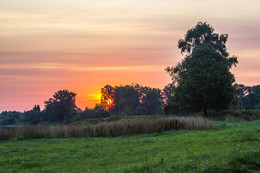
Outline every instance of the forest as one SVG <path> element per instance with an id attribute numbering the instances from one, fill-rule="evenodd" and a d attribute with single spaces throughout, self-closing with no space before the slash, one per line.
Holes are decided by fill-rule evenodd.
<path id="1" fill-rule="evenodd" d="M 104 86 L 101 90 L 102 95 L 100 104 L 96 104 L 95 108 L 87 108 L 83 111 L 75 105 L 76 94 L 67 90 L 61 90 L 56 92 L 49 100 L 45 102 L 45 109 L 41 110 L 39 105 L 35 105 L 31 110 L 22 112 L 16 111 L 3 111 L 0 115 L 0 125 L 27 124 L 44 124 L 61 122 L 94 118 L 105 118 L 114 115 L 120 116 L 147 115 L 169 115 L 174 114 L 183 115 L 187 115 L 192 112 L 182 110 L 174 105 L 173 96 L 174 88 L 172 84 L 167 85 L 163 90 L 156 88 L 146 87 L 136 84 L 130 84 L 132 85 L 118 86 L 113 87 L 109 85 Z M 222 114 L 228 114 L 250 120 L 259 118 L 259 115 L 255 113 L 260 109 L 260 85 L 249 87 L 251 86 L 245 86 L 241 84 L 236 84 L 232 86 L 236 89 L 236 95 L 232 101 L 228 106 L 228 109 L 222 110 L 218 113 L 214 110 L 210 110 L 208 117 L 215 116 L 214 118 L 223 118 Z"/>

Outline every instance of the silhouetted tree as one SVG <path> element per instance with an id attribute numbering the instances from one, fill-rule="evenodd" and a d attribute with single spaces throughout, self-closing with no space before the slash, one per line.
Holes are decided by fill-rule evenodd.
<path id="1" fill-rule="evenodd" d="M 137 84 L 134 84 L 130 85 L 122 85 L 113 87 L 109 85 L 107 85 L 103 88 L 101 90 L 101 107 L 108 111 L 112 114 L 125 115 L 139 115 L 158 114 L 162 113 L 162 100 L 161 91 L 158 89 L 147 87 L 143 87 Z"/>
<path id="2" fill-rule="evenodd" d="M 40 112 L 41 110 L 40 111 L 40 106 L 39 105 L 35 105 L 32 110 L 35 111 L 36 111 Z"/>
<path id="3" fill-rule="evenodd" d="M 114 105 L 113 101 L 114 101 L 115 92 L 115 88 L 110 85 L 108 85 L 104 86 L 101 90 L 101 103 L 102 107 L 106 110 L 110 110 L 113 105 Z"/>
<path id="4" fill-rule="evenodd" d="M 258 86 L 253 86 L 252 88 L 252 92 L 250 92 L 248 96 L 245 97 L 248 98 L 249 101 L 247 105 L 246 103 L 246 108 L 249 109 L 260 109 L 260 85 L 256 85 Z"/>
<path id="5" fill-rule="evenodd" d="M 205 44 L 211 45 L 215 50 L 223 56 L 227 58 L 230 54 L 227 52 L 226 43 L 228 38 L 228 34 L 220 34 L 214 33 L 214 28 L 205 22 L 198 22 L 198 24 L 194 27 L 187 31 L 187 32 L 184 39 L 180 39 L 178 43 L 178 47 L 181 49 L 181 53 L 182 53 L 186 52 L 189 56 L 191 54 L 194 49 L 204 45 Z M 235 65 L 238 63 L 237 58 L 233 56 L 229 58 L 228 57 L 228 61 L 230 66 Z"/>
<path id="6" fill-rule="evenodd" d="M 174 91 L 175 87 L 174 83 L 169 83 L 171 84 L 166 85 L 163 90 L 162 92 L 163 102 L 166 104 L 170 102 L 172 102 L 172 98 L 174 94 Z"/>
<path id="7" fill-rule="evenodd" d="M 17 111 L 3 111 L 0 115 L 0 124 L 4 125 L 8 125 L 15 124 L 21 117 L 22 113 Z"/>
<path id="8" fill-rule="evenodd" d="M 73 118 L 71 117 L 75 116 L 76 108 L 75 100 L 76 94 L 67 90 L 58 90 L 53 96 L 53 98 L 51 98 L 47 101 L 45 101 L 46 112 L 45 113 L 47 117 L 45 119 L 49 120 L 50 121 L 60 122 L 65 120 L 65 121 L 69 118 Z"/>
<path id="9" fill-rule="evenodd" d="M 197 112 L 203 110 L 205 116 L 207 114 L 207 110 L 210 109 L 218 110 L 227 108 L 233 99 L 235 95 L 235 90 L 232 84 L 234 81 L 234 76 L 229 72 L 230 68 L 228 59 L 224 57 L 219 53 L 210 45 L 206 45 L 199 47 L 195 49 L 191 55 L 185 57 L 181 64 L 181 68 L 177 71 L 178 77 L 177 81 L 178 85 L 174 92 L 174 98 L 180 108 L 189 112 Z"/>
<path id="10" fill-rule="evenodd" d="M 93 108 L 95 109 L 91 109 L 87 108 L 80 114 L 83 119 L 96 118 L 105 118 L 111 116 L 109 112 L 103 109 L 104 108 L 100 105 L 102 104 L 95 104 L 97 105 Z"/>
<path id="11" fill-rule="evenodd" d="M 135 85 L 127 85 L 123 86 L 116 86 L 115 89 L 115 93 L 113 101 L 114 103 L 113 110 L 115 113 L 127 115 L 133 115 L 136 113 L 135 111 L 138 105 L 140 104 L 139 101 L 140 94 L 137 89 Z"/>
<path id="12" fill-rule="evenodd" d="M 3 118 L 0 122 L 0 125 L 11 125 L 15 124 L 16 120 L 13 116 L 9 116 L 11 117 L 7 117 Z"/>
<path id="13" fill-rule="evenodd" d="M 159 89 L 147 87 L 142 87 L 142 96 L 140 102 L 141 100 L 141 107 L 143 107 L 145 111 L 144 114 L 145 115 L 162 114 L 163 112 L 163 107 L 162 109 L 163 103 L 163 99 L 161 94 L 161 90 Z"/>
<path id="14" fill-rule="evenodd" d="M 32 110 L 24 112 L 22 121 L 26 123 L 35 124 L 39 124 L 41 122 L 41 118 L 42 114 L 40 110 L 40 106 L 39 105 L 35 105 Z"/>

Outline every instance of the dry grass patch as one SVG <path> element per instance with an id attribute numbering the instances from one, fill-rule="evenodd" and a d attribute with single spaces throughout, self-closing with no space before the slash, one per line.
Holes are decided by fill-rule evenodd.
<path id="1" fill-rule="evenodd" d="M 0 130 L 0 140 L 4 140 L 16 137 L 16 138 L 21 139 L 46 138 L 60 138 L 83 137 L 97 137 L 116 136 L 133 134 L 150 133 L 160 132 L 170 130 L 177 130 L 181 129 L 186 130 L 196 129 L 199 130 L 210 129 L 214 128 L 209 121 L 209 120 L 202 117 L 185 117 L 163 116 L 143 116 L 141 117 L 131 117 L 109 122 L 105 121 L 94 124 L 87 122 L 81 122 L 70 124 L 48 125 L 25 126 L 16 128 L 12 128 Z"/>

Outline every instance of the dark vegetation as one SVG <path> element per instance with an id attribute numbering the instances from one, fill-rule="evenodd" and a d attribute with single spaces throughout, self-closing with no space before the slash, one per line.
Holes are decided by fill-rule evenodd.
<path id="1" fill-rule="evenodd" d="M 260 85 L 254 86 L 253 87 L 247 86 L 240 84 L 235 84 L 234 86 L 237 92 L 236 96 L 234 101 L 236 105 L 236 108 L 240 110 L 251 109 L 260 109 Z"/>
<path id="2" fill-rule="evenodd" d="M 214 33 L 213 27 L 206 23 L 199 22 L 195 27 L 187 31 L 184 39 L 179 40 L 178 46 L 181 50 L 182 53 L 187 53 L 184 59 L 174 67 L 165 68 L 172 78 L 173 82 L 175 86 L 172 104 L 178 111 L 195 112 L 203 111 L 205 116 L 210 108 L 217 111 L 224 109 L 227 109 L 229 105 L 234 98 L 235 94 L 235 88 L 231 85 L 235 81 L 233 75 L 230 71 L 231 67 L 236 65 L 238 62 L 236 56 L 228 57 L 229 55 L 226 48 L 226 44 L 228 36 L 227 34 L 220 34 Z"/>
<path id="3" fill-rule="evenodd" d="M 133 85 L 127 85 L 123 86 L 123 85 L 113 87 L 109 85 L 107 85 L 103 88 L 101 90 L 101 105 L 100 105 L 104 110 L 108 110 L 111 114 L 116 115 L 153 115 L 155 114 L 160 115 L 164 112 L 162 107 L 163 103 L 163 99 L 162 95 L 161 90 L 156 88 L 144 87 L 140 85 L 136 84 L 131 84 Z"/>
<path id="4" fill-rule="evenodd" d="M 187 115 L 190 113 L 180 109 L 176 104 L 173 97 L 174 86 L 171 84 L 165 86 L 164 90 L 160 92 L 160 97 L 158 96 L 158 92 L 155 92 L 154 96 L 148 96 L 154 101 L 150 102 L 148 98 L 143 102 L 136 102 L 135 104 L 140 105 L 137 107 L 132 107 L 133 109 L 131 111 L 131 107 L 126 106 L 127 104 L 123 106 L 123 101 L 125 98 L 121 97 L 120 107 L 122 111 L 117 111 L 119 106 L 116 106 L 116 102 L 112 102 L 109 107 L 103 99 L 103 104 L 97 104 L 93 109 L 87 108 L 83 111 L 75 107 L 74 103 L 72 109 L 68 109 L 69 113 L 67 114 L 70 116 L 59 116 L 63 112 L 60 113 L 58 108 L 50 108 L 54 106 L 53 105 L 41 111 L 39 105 L 35 105 L 32 110 L 23 112 L 13 111 L 3 111 L 0 115 L 0 125 L 15 125 L 13 124 L 22 125 L 51 124 L 55 123 L 71 121 L 88 119 L 95 118 L 104 118 L 109 117 L 112 115 L 118 115 L 122 116 L 131 115 L 148 115 L 148 113 L 157 115 L 172 114 L 183 116 Z M 235 84 L 234 87 L 236 90 L 236 95 L 232 102 L 233 103 L 228 104 L 228 109 L 216 111 L 209 109 L 207 117 L 218 120 L 225 120 L 227 117 L 240 120 L 247 120 L 251 121 L 253 120 L 260 119 L 260 112 L 259 108 L 260 102 L 260 85 L 255 86 L 251 87 L 240 84 Z M 126 97 L 126 101 L 124 103 L 132 103 L 135 101 L 131 101 L 132 97 Z M 66 104 L 60 103 L 60 107 L 66 106 Z M 133 87 L 137 85 L 128 85 Z M 106 85 L 103 89 L 107 89 Z M 157 91 L 159 89 L 153 89 Z M 164 110 L 164 112 L 160 111 Z M 131 114 L 128 112 L 132 112 Z"/>

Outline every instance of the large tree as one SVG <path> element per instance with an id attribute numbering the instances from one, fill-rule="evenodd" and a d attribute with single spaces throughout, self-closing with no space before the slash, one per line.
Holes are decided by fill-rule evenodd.
<path id="1" fill-rule="evenodd" d="M 45 120 L 53 121 L 58 122 L 65 121 L 69 118 L 71 118 L 75 115 L 76 111 L 76 107 L 75 100 L 76 94 L 67 90 L 59 90 L 54 94 L 52 98 L 51 98 L 47 101 L 45 101 L 45 103 L 46 111 L 45 109 L 46 115 Z"/>
<path id="2" fill-rule="evenodd" d="M 205 44 L 209 44 L 218 52 L 223 56 L 227 58 L 230 66 L 234 65 L 238 62 L 236 57 L 234 56 L 228 58 L 229 55 L 227 51 L 226 44 L 228 38 L 228 34 L 222 34 L 214 33 L 214 28 L 211 26 L 206 22 L 198 22 L 198 24 L 194 27 L 188 30 L 186 34 L 184 39 L 180 39 L 178 42 L 178 48 L 181 49 L 181 53 L 187 53 L 187 56 L 191 54 L 193 50 Z"/>
<path id="3" fill-rule="evenodd" d="M 227 108 L 235 95 L 235 90 L 232 84 L 234 81 L 234 77 L 230 71 L 231 67 L 237 63 L 237 58 L 235 57 L 228 58 L 228 54 L 226 48 L 227 34 L 221 35 L 213 33 L 214 29 L 206 23 L 199 22 L 196 26 L 188 31 L 184 39 L 179 41 L 179 47 L 182 52 L 187 52 L 186 57 L 174 67 L 169 67 L 166 69 L 170 74 L 176 87 L 173 99 L 176 107 L 189 112 L 196 112 L 203 111 L 206 116 L 207 110 L 210 109 L 218 110 Z"/>

